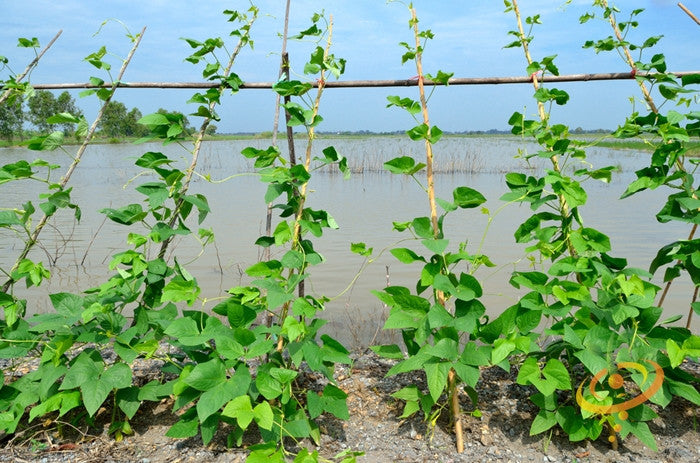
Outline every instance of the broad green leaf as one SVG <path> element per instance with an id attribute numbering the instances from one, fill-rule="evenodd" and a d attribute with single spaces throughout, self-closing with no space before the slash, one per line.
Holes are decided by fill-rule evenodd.
<path id="1" fill-rule="evenodd" d="M 554 412 L 546 410 L 540 410 L 535 418 L 532 423 L 529 432 L 531 436 L 544 432 L 552 427 L 557 424 L 556 416 Z"/>
<path id="2" fill-rule="evenodd" d="M 395 248 L 390 250 L 391 254 L 398 259 L 401 263 L 409 264 L 416 261 L 420 261 L 425 262 L 425 259 L 417 254 L 413 251 L 409 249 L 405 248 Z"/>
<path id="3" fill-rule="evenodd" d="M 246 429 L 255 417 L 255 414 L 252 407 L 250 397 L 246 395 L 242 395 L 231 400 L 224 408 L 221 415 L 228 417 L 235 418 L 238 424 L 242 429 Z"/>
<path id="4" fill-rule="evenodd" d="M 253 410 L 253 417 L 259 427 L 266 430 L 271 430 L 274 423 L 274 415 L 272 409 L 270 405 L 267 401 L 263 401 L 256 406 Z"/>
<path id="5" fill-rule="evenodd" d="M 449 244 L 449 239 L 425 239 L 421 242 L 427 249 L 437 254 L 442 254 L 446 249 Z"/>
<path id="6" fill-rule="evenodd" d="M 131 386 L 132 378 L 132 370 L 126 363 L 115 363 L 104 371 L 101 376 L 100 381 L 102 381 L 112 389 L 123 389 Z"/>
<path id="7" fill-rule="evenodd" d="M 423 368 L 426 373 L 427 382 L 431 397 L 435 403 L 437 401 L 444 391 L 447 384 L 447 380 L 449 368 L 447 363 L 431 361 L 425 363 Z"/>
<path id="8" fill-rule="evenodd" d="M 381 357 L 385 358 L 396 359 L 400 359 L 404 358 L 404 355 L 400 348 L 395 344 L 390 345 L 380 345 L 370 346 L 371 350 Z"/>
<path id="9" fill-rule="evenodd" d="M 197 364 L 184 381 L 184 383 L 200 391 L 206 391 L 226 381 L 226 370 L 223 363 L 218 359 L 213 359 L 209 361 Z"/>
<path id="10" fill-rule="evenodd" d="M 426 164 L 419 163 L 417 164 L 413 158 L 409 156 L 401 156 L 403 157 L 398 157 L 384 163 L 384 168 L 392 173 L 399 174 L 412 175 L 421 170 Z"/>
<path id="11" fill-rule="evenodd" d="M 95 351 L 91 350 L 85 350 L 75 360 L 68 370 L 63 380 L 59 389 L 63 390 L 76 388 L 90 382 L 96 382 L 104 368 L 104 362 L 99 358 L 99 354 Z"/>
<path id="12" fill-rule="evenodd" d="M 103 379 L 93 378 L 91 380 L 84 383 L 80 387 L 86 411 L 88 412 L 89 416 L 93 416 L 104 402 L 111 391 L 111 387 Z"/>
<path id="13" fill-rule="evenodd" d="M 227 402 L 234 398 L 235 390 L 231 381 L 227 381 L 218 384 L 205 392 L 200 396 L 196 406 L 197 411 L 197 415 L 200 421 L 203 422 L 211 416 L 218 412 Z"/>
<path id="14" fill-rule="evenodd" d="M 468 187 L 463 186 L 456 188 L 453 192 L 454 204 L 461 208 L 473 208 L 477 207 L 486 202 L 486 198 L 478 191 Z"/>

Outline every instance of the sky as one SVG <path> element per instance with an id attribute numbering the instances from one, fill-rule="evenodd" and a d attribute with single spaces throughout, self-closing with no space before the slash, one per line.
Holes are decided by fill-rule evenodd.
<path id="1" fill-rule="evenodd" d="M 34 56 L 32 49 L 17 48 L 18 37 L 37 37 L 43 47 L 60 30 L 64 31 L 30 76 L 31 83 L 86 82 L 92 75 L 108 81 L 108 76 L 85 62 L 84 57 L 106 45 L 115 76 L 131 45 L 125 33 L 136 34 L 146 25 L 146 33 L 125 74 L 124 81 L 202 81 L 201 68 L 183 60 L 192 50 L 182 38 L 202 40 L 212 37 L 223 37 L 231 49 L 235 46 L 223 9 L 247 10 L 251 3 L 241 0 L 192 2 L 183 0 L 112 0 L 101 2 L 82 0 L 0 0 L 0 55 L 8 57 L 10 68 L 0 71 L 0 78 L 7 78 L 9 72 L 20 73 Z M 417 0 L 413 2 L 423 29 L 430 29 L 436 37 L 427 44 L 423 57 L 425 71 L 435 74 L 439 69 L 456 77 L 523 76 L 526 65 L 522 50 L 502 48 L 514 39 L 507 31 L 517 29 L 513 13 L 505 13 L 502 0 Z M 348 60 L 343 80 L 386 79 L 408 79 L 417 75 L 413 63 L 400 63 L 404 50 L 398 43 L 412 41 L 407 4 L 381 0 L 291 0 L 290 36 L 310 27 L 312 13 L 321 11 L 334 17 L 332 53 Z M 581 47 L 585 41 L 611 36 L 610 24 L 598 19 L 579 25 L 579 16 L 592 9 L 592 0 L 521 0 L 519 4 L 523 16 L 540 15 L 542 24 L 534 29 L 531 51 L 535 60 L 554 54 L 561 74 L 629 71 L 616 53 L 599 53 Z M 509 117 L 515 110 L 534 117 L 536 110 L 530 85 L 453 86 L 437 89 L 430 100 L 430 121 L 445 131 L 507 129 Z M 615 3 L 622 11 L 618 20 L 625 20 L 632 8 L 646 9 L 638 18 L 639 25 L 627 39 L 641 43 L 649 36 L 664 35 L 658 45 L 645 53 L 664 53 L 670 71 L 700 70 L 700 28 L 672 0 L 626 0 Z M 417 98 L 417 88 L 378 88 L 370 89 L 326 89 L 319 113 L 325 118 L 318 131 L 386 131 L 405 130 L 416 124 L 408 114 L 395 108 L 385 108 L 389 94 Z M 571 103 L 553 110 L 552 121 L 586 129 L 616 128 L 634 108 L 642 111 L 638 89 L 633 81 L 551 84 L 570 93 Z M 278 75 L 285 0 L 257 0 L 261 15 L 251 30 L 255 48 L 243 50 L 233 69 L 245 81 L 275 81 Z M 244 90 L 224 98 L 218 111 L 223 120 L 217 124 L 219 132 L 258 132 L 271 130 L 276 96 L 271 90 Z M 144 115 L 162 108 L 190 113 L 197 107 L 185 104 L 194 90 L 118 90 L 114 98 L 130 108 L 138 107 Z M 303 66 L 316 44 L 308 42 L 290 42 L 289 47 L 293 77 L 304 81 Z M 72 92 L 90 120 L 98 111 L 96 97 L 78 98 L 78 92 Z M 684 0 L 688 8 L 700 16 L 700 0 Z"/>

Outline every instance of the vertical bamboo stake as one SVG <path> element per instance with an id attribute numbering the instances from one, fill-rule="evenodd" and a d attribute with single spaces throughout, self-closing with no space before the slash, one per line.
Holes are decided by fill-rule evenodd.
<path id="1" fill-rule="evenodd" d="M 187 193 L 193 175 L 196 168 L 201 147 L 207 128 L 211 122 L 211 117 L 205 117 L 195 138 L 191 162 L 185 174 L 184 181 L 180 192 L 183 197 Z M 246 38 L 250 32 L 250 27 L 247 31 L 240 39 L 236 47 L 231 55 L 224 71 L 223 76 L 229 77 L 233 65 L 237 56 L 243 48 Z M 172 228 L 177 221 L 182 207 L 184 203 L 184 199 L 180 199 L 176 204 L 171 218 L 168 224 Z M 167 249 L 173 238 L 172 235 L 162 243 L 158 256 L 160 258 L 164 258 Z M 212 113 L 217 102 L 211 101 L 208 106 L 209 112 Z M 248 22 L 247 26 L 251 26 L 257 18 L 257 12 Z M 224 90 L 225 86 L 222 84 L 218 87 L 221 94 Z"/>
<path id="2" fill-rule="evenodd" d="M 642 80 L 636 80 L 643 94 L 644 98 L 652 112 L 658 115 L 658 109 L 655 104 L 649 90 L 646 85 Z M 628 65 L 633 73 L 635 75 L 637 71 L 637 67 L 628 47 L 624 45 L 621 45 L 625 61 Z M 609 14 L 608 19 L 616 37 L 619 42 L 624 42 L 624 39 L 613 14 Z M 602 4 L 604 8 L 608 8 L 607 0 L 602 0 Z"/>
<path id="3" fill-rule="evenodd" d="M 517 20 L 518 30 L 520 35 L 520 39 L 527 63 L 530 65 L 533 61 L 529 49 L 529 44 L 523 28 L 521 14 L 518 5 L 517 0 L 512 0 L 513 9 Z M 563 195 L 557 194 L 560 205 L 560 214 L 566 218 L 569 214 L 569 208 L 566 200 Z M 538 112 L 541 122 L 546 122 L 548 118 L 543 102 L 537 101 Z M 561 169 L 557 155 L 553 154 L 550 158 L 554 171 L 560 173 Z M 566 241 L 567 247 L 570 255 L 575 257 L 577 254 L 567 235 Z M 536 91 L 541 87 L 535 74 L 531 76 L 534 89 Z"/>
<path id="4" fill-rule="evenodd" d="M 421 47 L 418 26 L 418 21 L 415 9 L 411 8 L 412 21 L 414 33 L 416 52 L 415 58 L 421 107 L 424 124 L 428 127 L 428 138 L 430 138 L 430 125 L 427 101 L 425 94 Z M 464 444 L 457 384 L 457 377 L 455 371 L 451 368 L 448 374 L 448 393 L 450 404 L 450 410 L 454 423 L 457 452 L 461 454 L 464 450 Z M 432 143 L 427 139 L 425 140 L 427 188 L 430 207 L 430 213 L 433 235 L 436 240 L 439 236 L 438 216 L 435 198 Z M 439 305 L 445 306 L 445 294 L 441 291 L 436 289 L 436 298 Z"/>
<path id="5" fill-rule="evenodd" d="M 287 0 L 286 3 L 284 25 L 282 40 L 281 57 L 279 77 L 284 76 L 287 81 L 290 78 L 288 53 L 287 52 L 288 28 L 290 12 L 290 6 L 291 0 Z M 277 147 L 277 141 L 281 98 L 278 93 L 276 96 L 275 111 L 273 124 L 272 145 Z M 290 116 L 287 110 L 285 110 L 286 129 L 289 152 L 290 164 L 295 164 L 293 134 L 288 124 Z M 266 210 L 266 227 L 265 232 L 267 236 L 272 236 L 272 203 L 268 203 Z M 263 323 L 270 328 L 273 318 L 271 313 L 265 312 Z M 271 257 L 271 251 L 269 246 L 264 248 L 262 259 L 265 261 L 269 261 Z M 289 96 L 284 97 L 285 104 L 289 102 Z"/>
<path id="6" fill-rule="evenodd" d="M 104 101 L 83 142 L 79 148 L 75 156 L 73 161 L 64 175 L 60 183 L 60 190 L 64 189 L 78 164 L 80 163 L 83 155 L 87 147 L 91 141 L 104 112 L 105 108 L 110 101 L 129 64 L 145 32 L 146 28 L 145 26 L 137 37 L 129 53 L 123 62 L 116 80 L 112 83 L 110 95 Z M 36 243 L 41 232 L 51 216 L 44 214 L 36 226 L 30 237 L 16 261 L 10 273 L 16 269 L 22 260 L 26 258 L 29 252 Z M 2 291 L 6 292 L 15 281 L 10 275 L 7 281 L 3 284 Z"/>
<path id="7" fill-rule="evenodd" d="M 301 248 L 301 223 L 308 185 L 308 181 L 304 183 L 299 191 L 299 203 L 295 215 L 292 239 L 291 249 L 298 250 Z M 311 121 L 315 120 L 318 113 L 321 98 L 325 85 L 325 80 L 326 72 L 322 67 L 318 81 L 317 93 L 312 106 Z M 315 138 L 315 129 L 313 125 L 308 128 L 308 139 L 305 153 L 304 166 L 308 173 L 310 167 L 313 142 Z M 333 21 L 333 17 L 329 15 L 328 36 L 324 53 L 323 60 L 326 61 L 332 43 Z M 283 306 L 280 316 L 280 326 L 283 324 L 288 314 L 290 302 L 286 302 Z M 277 345 L 277 350 L 281 352 L 283 348 L 283 337 L 279 337 Z M 300 296 L 303 296 L 303 286 L 300 285 Z"/>

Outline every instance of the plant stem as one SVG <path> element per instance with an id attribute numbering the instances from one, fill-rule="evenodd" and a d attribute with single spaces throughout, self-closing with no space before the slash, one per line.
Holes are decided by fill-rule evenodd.
<path id="1" fill-rule="evenodd" d="M 286 3 L 284 25 L 282 40 L 280 71 L 279 77 L 285 76 L 286 80 L 290 80 L 289 59 L 287 51 L 288 30 L 291 0 L 287 0 Z M 290 113 L 285 109 L 286 130 L 289 152 L 290 164 L 295 165 L 293 131 L 289 125 Z M 273 126 L 272 145 L 277 147 L 277 141 L 281 96 L 277 94 L 276 99 L 275 112 Z M 268 203 L 266 210 L 266 236 L 272 236 L 272 203 Z M 263 320 L 264 324 L 269 327 L 272 325 L 273 318 L 272 314 L 266 311 Z M 271 257 L 271 250 L 269 246 L 263 250 L 263 261 L 269 261 Z M 284 100 L 286 105 L 289 101 L 289 97 L 285 96 Z M 280 347 L 278 340 L 278 348 Z"/>
<path id="2" fill-rule="evenodd" d="M 607 426 L 609 430 L 609 441 L 611 442 L 612 450 L 614 451 L 618 451 L 618 440 L 616 434 L 616 432 L 612 424 L 608 423 L 607 422 Z"/>
<path id="3" fill-rule="evenodd" d="M 692 304 L 693 304 L 697 301 L 699 286 L 695 286 L 694 292 L 692 300 L 687 319 L 686 328 L 686 329 L 690 330 L 690 327 L 694 310 Z"/>
<path id="4" fill-rule="evenodd" d="M 648 89 L 642 80 L 637 80 L 637 82 L 651 111 L 658 115 L 658 110 Z M 624 45 L 620 45 L 624 55 L 624 59 L 634 73 L 636 74 L 637 67 L 633 58 L 632 57 L 628 47 Z M 615 35 L 619 42 L 624 42 L 621 32 L 616 22 L 614 15 L 611 13 L 608 18 Z M 604 8 L 608 8 L 608 4 L 607 0 L 602 0 L 602 4 Z"/>

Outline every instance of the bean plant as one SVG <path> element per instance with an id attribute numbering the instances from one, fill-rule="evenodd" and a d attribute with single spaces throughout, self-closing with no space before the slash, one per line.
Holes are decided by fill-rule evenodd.
<path id="1" fill-rule="evenodd" d="M 485 307 L 479 300 L 483 292 L 481 285 L 472 273 L 482 265 L 493 265 L 485 255 L 467 253 L 467 242 L 458 243 L 456 250 L 448 251 L 450 241 L 444 234 L 443 227 L 447 215 L 460 209 L 472 209 L 480 206 L 487 200 L 482 194 L 466 185 L 453 190 L 452 202 L 435 197 L 435 178 L 433 172 L 433 146 L 441 139 L 442 131 L 430 122 L 426 92 L 426 79 L 433 84 L 446 84 L 453 74 L 440 71 L 435 75 L 425 74 L 422 67 L 422 55 L 427 43 L 434 35 L 429 29 L 419 30 L 415 9 L 409 6 L 411 14 L 409 25 L 413 33 L 414 43 L 401 42 L 404 51 L 402 63 L 413 61 L 416 67 L 420 100 L 388 96 L 389 107 L 398 107 L 409 113 L 419 124 L 407 131 L 408 137 L 425 145 L 426 163 L 418 162 L 411 156 L 397 157 L 385 163 L 385 167 L 390 173 L 411 176 L 427 194 L 430 215 L 417 217 L 409 221 L 392 223 L 396 231 L 410 234 L 412 239 L 421 243 L 420 251 L 399 247 L 391 250 L 392 255 L 405 264 L 420 262 L 423 266 L 413 294 L 408 287 L 390 286 L 374 294 L 391 309 L 383 329 L 401 330 L 405 351 L 396 344 L 372 347 L 379 355 L 400 360 L 387 372 L 388 376 L 419 370 L 425 374 L 428 390 L 424 391 L 415 385 L 407 386 L 391 395 L 406 402 L 401 418 L 407 418 L 420 411 L 433 428 L 442 412 L 447 408 L 454 423 L 458 453 L 464 450 L 461 422 L 460 385 L 467 391 L 472 400 L 476 404 L 475 387 L 480 375 L 479 367 L 489 364 L 494 352 L 492 345 L 476 342 L 484 339 Z M 525 337 L 517 340 L 529 346 L 530 340 Z M 426 185 L 418 176 L 424 172 Z M 447 402 L 442 402 L 443 394 L 447 394 Z"/>
<path id="2" fill-rule="evenodd" d="M 105 105 L 110 101 L 117 87 L 113 84 L 107 88 L 87 92 L 96 94 L 103 105 L 89 129 L 86 120 L 67 113 L 56 114 L 48 119 L 49 123 L 73 123 L 77 125 L 76 135 L 84 139 L 74 156 L 62 147 L 63 133 L 59 131 L 33 138 L 27 145 L 29 149 L 39 151 L 61 149 L 73 160 L 60 180 L 51 177 L 59 166 L 38 159 L 32 162 L 20 161 L 4 165 L 1 170 L 0 183 L 35 180 L 46 185 L 46 192 L 39 194 L 39 212 L 31 200 L 13 209 L 0 211 L 0 226 L 14 232 L 23 242 L 20 253 L 11 269 L 2 269 L 6 279 L 0 292 L 0 306 L 4 314 L 0 355 L 17 363 L 30 353 L 40 357 L 40 368 L 1 387 L 0 426 L 3 432 L 14 433 L 25 414 L 25 409 L 31 406 L 29 421 L 48 413 L 58 412 L 57 420 L 70 411 L 80 409 L 91 420 L 111 392 L 130 386 L 131 370 L 126 364 L 115 364 L 107 368 L 98 350 L 94 348 L 85 349 L 79 356 L 71 358 L 66 354 L 75 344 L 98 343 L 108 339 L 104 332 L 120 322 L 118 314 L 108 314 L 109 309 L 81 296 L 64 293 L 50 295 L 56 313 L 36 315 L 29 321 L 25 320 L 26 301 L 15 296 L 14 289 L 17 282 L 24 281 L 27 287 L 40 285 L 51 274 L 42 262 L 36 262 L 30 258 L 30 251 L 38 244 L 40 232 L 60 209 L 73 209 L 76 221 L 81 219 L 80 207 L 71 201 L 71 188 L 68 183 L 95 131 Z M 104 46 L 84 59 L 98 69 L 108 73 L 112 65 L 104 59 L 107 53 Z M 117 79 L 121 79 L 143 35 L 143 31 L 139 35 L 128 34 L 133 48 L 123 61 Z M 19 91 L 26 96 L 32 94 L 31 86 L 17 84 L 17 79 L 9 78 L 9 98 L 19 97 Z M 38 40 L 20 39 L 21 46 L 39 47 Z M 131 430 L 127 425 L 113 430 L 118 437 Z M 99 77 L 92 77 L 93 83 L 105 83 Z M 35 214 L 41 212 L 39 221 L 34 224 Z"/>
<path id="3" fill-rule="evenodd" d="M 673 242 L 660 249 L 649 270 L 653 273 L 667 265 L 663 279 L 666 284 L 657 305 L 662 306 L 666 295 L 674 279 L 685 273 L 690 277 L 695 287 L 685 329 L 690 328 L 693 313 L 700 311 L 700 306 L 697 302 L 697 289 L 700 285 L 700 269 L 692 257 L 698 250 L 699 241 L 694 238 L 697 228 L 698 203 L 697 190 L 693 176 L 698 164 L 688 153 L 688 143 L 700 136 L 700 115 L 697 111 L 683 112 L 693 102 L 698 100 L 697 86 L 700 82 L 700 77 L 696 74 L 685 75 L 680 78 L 668 71 L 665 56 L 661 53 L 654 54 L 648 61 L 644 59 L 644 52 L 658 44 L 662 36 L 652 36 L 639 43 L 630 42 L 628 35 L 638 27 L 638 20 L 644 9 L 631 10 L 627 21 L 618 21 L 619 9 L 602 0 L 594 2 L 593 6 L 600 16 L 613 29 L 613 35 L 603 39 L 586 41 L 584 48 L 594 48 L 596 53 L 615 50 L 628 67 L 642 94 L 642 109 L 636 109 L 613 135 L 618 138 L 640 137 L 654 150 L 649 165 L 636 172 L 637 179 L 629 185 L 622 197 L 628 197 L 648 189 L 652 190 L 665 185 L 671 191 L 664 206 L 656 215 L 656 219 L 661 222 L 677 221 L 692 224 L 688 239 Z M 677 360 L 682 358 L 683 346 L 678 345 L 677 340 L 669 339 L 667 348 L 674 352 Z M 588 13 L 580 18 L 582 24 L 596 18 L 595 13 Z M 665 106 L 676 106 L 664 114 L 661 110 Z"/>
<path id="4" fill-rule="evenodd" d="M 0 295 L 0 357 L 9 361 L 0 390 L 0 433 L 15 434 L 25 426 L 54 426 L 60 432 L 66 427 L 108 421 L 108 430 L 118 441 L 133 432 L 130 422 L 145 403 L 167 400 L 178 419 L 166 434 L 175 438 L 200 437 L 205 445 L 221 434 L 229 446 L 248 447 L 248 461 L 320 461 L 319 452 L 305 447 L 306 443 L 320 444 L 319 416 L 348 419 L 347 393 L 335 382 L 336 365 L 352 363 L 344 345 L 320 331 L 325 322 L 319 316 L 330 298 L 309 291 L 305 284 L 325 259 L 314 247 L 325 231 L 339 227 L 329 211 L 313 209 L 312 172 L 331 167 L 348 176 L 347 160 L 332 146 L 318 152 L 314 143 L 326 81 L 344 75 L 346 61 L 332 54 L 333 20 L 315 13 L 308 28 L 294 37 L 312 44 L 302 80 L 281 79 L 272 88 L 282 98 L 289 127 L 303 131 L 307 145 L 299 161 L 274 147 L 244 149 L 240 155 L 252 160 L 256 174 L 267 187 L 263 200 L 277 213 L 276 224 L 253 244 L 275 252 L 245 270 L 250 283 L 230 288 L 225 295 L 203 295 L 196 278 L 178 256 L 176 238 L 195 240 L 204 248 L 216 238 L 205 223 L 212 211 L 205 195 L 196 192 L 195 178 L 212 180 L 197 171 L 204 136 L 227 92 L 236 93 L 244 82 L 233 69 L 238 54 L 253 44 L 251 31 L 260 11 L 253 5 L 246 11 L 224 11 L 232 27 L 233 49 L 223 38 L 185 39 L 193 51 L 185 60 L 202 68 L 202 78 L 215 85 L 190 99 L 201 122 L 195 134 L 187 133 L 182 114 L 150 114 L 139 120 L 151 132 L 141 140 L 180 145 L 190 158 L 186 166 L 158 151 L 145 152 L 135 161 L 146 181 L 135 186 L 143 201 L 101 209 L 106 218 L 125 227 L 125 248 L 111 257 L 112 277 L 78 295 L 65 292 L 49 295 L 55 312 L 26 317 L 27 302 L 17 296 L 17 285 L 38 286 L 52 274 L 36 256 L 40 233 L 56 213 L 69 211 L 80 221 L 81 208 L 72 201 L 69 181 L 97 127 L 102 110 L 92 124 L 67 112 L 50 117 L 49 123 L 74 123 L 83 142 L 74 155 L 63 146 L 63 132 L 45 133 L 27 142 L 31 151 L 62 150 L 73 160 L 59 179 L 60 166 L 41 160 L 11 162 L 0 166 L 0 186 L 35 181 L 42 189 L 37 198 L 0 209 L 0 226 L 21 241 L 21 250 L 11 268 L 0 269 L 4 280 Z M 514 271 L 509 283 L 526 294 L 491 320 L 480 300 L 483 290 L 474 273 L 482 266 L 494 266 L 486 255 L 444 235 L 446 220 L 461 209 L 487 211 L 483 194 L 468 186 L 454 188 L 451 199 L 437 198 L 433 165 L 443 132 L 430 121 L 428 103 L 436 85 L 448 85 L 452 73 L 425 74 L 421 60 L 434 32 L 421 28 L 414 8 L 409 4 L 412 42 L 402 42 L 402 61 L 416 66 L 418 99 L 389 95 L 387 107 L 404 109 L 416 123 L 405 133 L 425 147 L 425 162 L 406 155 L 384 163 L 390 173 L 411 177 L 426 194 L 428 213 L 392 225 L 411 244 L 390 249 L 400 263 L 422 265 L 415 287 L 389 286 L 373 293 L 391 309 L 384 328 L 401 332 L 403 343 L 371 347 L 379 355 L 396 361 L 387 375 L 420 372 L 422 379 L 391 394 L 405 403 L 399 420 L 421 414 L 432 429 L 446 410 L 453 422 L 458 452 L 464 451 L 460 395 L 464 390 L 479 417 L 477 389 L 481 367 L 518 368 L 517 383 L 532 388 L 531 401 L 539 408 L 529 430 L 533 436 L 559 427 L 574 441 L 599 438 L 606 430 L 613 447 L 630 433 L 654 450 L 656 443 L 647 422 L 657 416 L 650 403 L 665 408 L 675 395 L 700 405 L 695 379 L 680 368 L 685 359 L 700 357 L 700 338 L 689 331 L 692 311 L 700 311 L 700 240 L 694 238 L 700 207 L 694 176 L 698 163 L 688 155 L 687 143 L 700 135 L 700 114 L 682 109 L 697 101 L 698 75 L 674 76 L 660 53 L 646 60 L 643 53 L 658 44 L 660 37 L 631 41 L 642 9 L 632 10 L 627 21 L 617 21 L 621 11 L 604 0 L 594 0 L 582 23 L 601 17 L 612 29 L 612 35 L 583 44 L 597 52 L 618 51 L 641 90 L 644 103 L 613 134 L 619 138 L 641 137 L 654 148 L 649 165 L 637 171 L 622 198 L 664 185 L 672 191 L 656 220 L 692 223 L 688 239 L 674 241 L 660 249 L 647 270 L 628 266 L 627 259 L 615 256 L 608 236 L 585 224 L 586 181 L 611 181 L 614 166 L 594 167 L 585 159 L 588 142 L 571 138 L 568 126 L 552 122 L 553 109 L 569 102 L 568 92 L 546 85 L 546 76 L 559 74 L 555 55 L 534 59 L 530 50 L 540 15 L 522 17 L 517 0 L 505 0 L 506 12 L 514 15 L 513 41 L 505 47 L 522 49 L 534 92 L 535 116 L 516 111 L 508 120 L 514 134 L 540 147 L 523 157 L 548 163 L 542 175 L 508 172 L 502 202 L 530 207 L 532 214 L 513 232 L 516 243 L 525 244 L 531 268 Z M 111 99 L 144 32 L 127 35 L 133 46 L 115 77 L 104 46 L 85 58 L 107 78 L 90 77 L 95 87 L 82 93 L 96 96 L 104 107 Z M 672 325 L 681 317 L 663 318 L 663 299 L 670 283 L 685 271 L 696 286 L 686 329 Z M 1 104 L 32 95 L 32 87 L 13 72 L 2 84 Z M 149 360 L 160 367 L 159 377 L 141 385 L 131 370 L 137 360 Z M 12 369 L 29 356 L 38 358 L 38 369 L 16 378 Z M 348 450 L 331 459 L 351 463 L 362 453 Z M 664 267 L 665 292 L 651 282 L 652 275 Z M 640 392 L 633 401 L 620 387 L 633 382 Z M 369 258 L 372 251 L 359 241 L 350 250 Z M 18 45 L 37 51 L 39 40 L 21 38 Z M 1 71 L 9 61 L 0 55 Z"/>
<path id="5" fill-rule="evenodd" d="M 540 178 L 519 173 L 509 173 L 505 180 L 510 190 L 503 198 L 529 204 L 534 213 L 515 232 L 515 241 L 530 244 L 527 252 L 535 252 L 551 262 L 545 273 L 537 271 L 519 271 L 512 274 L 511 285 L 529 290 L 516 306 L 510 308 L 499 317 L 505 326 L 519 325 L 523 332 L 539 326 L 542 318 L 549 320 L 543 334 L 548 337 L 538 350 L 529 352 L 518 373 L 517 383 L 535 386 L 537 392 L 530 398 L 541 409 L 531 425 L 531 434 L 543 433 L 558 424 L 572 440 L 597 439 L 606 426 L 609 430 L 609 439 L 616 448 L 618 432 L 622 438 L 631 433 L 652 449 L 657 447 L 647 424 L 656 414 L 647 404 L 641 403 L 618 414 L 607 413 L 627 397 L 617 392 L 624 365 L 645 363 L 661 366 L 654 376 L 664 383 L 650 398 L 651 403 L 666 406 L 674 395 L 685 397 L 698 405 L 700 396 L 691 384 L 692 378 L 678 367 L 686 355 L 697 356 L 697 338 L 684 329 L 669 326 L 677 317 L 661 320 L 662 309 L 653 302 L 659 288 L 650 282 L 651 273 L 641 269 L 628 267 L 626 259 L 613 256 L 609 238 L 603 232 L 584 225 L 583 210 L 588 198 L 582 182 L 591 179 L 610 181 L 613 166 L 594 169 L 584 163 L 586 156 L 583 143 L 570 139 L 568 126 L 550 123 L 551 106 L 567 104 L 570 96 L 562 90 L 545 87 L 541 81 L 548 74 L 558 75 L 554 55 L 535 61 L 530 54 L 533 27 L 541 23 L 539 15 L 525 17 L 525 24 L 530 28 L 525 32 L 517 0 L 506 2 L 506 11 L 514 13 L 519 29 L 509 32 L 518 39 L 507 46 L 522 48 L 527 62 L 526 73 L 532 77 L 539 119 L 529 119 L 520 113 L 514 113 L 509 122 L 514 134 L 535 139 L 542 149 L 528 156 L 548 159 L 551 165 Z M 581 384 L 600 373 L 615 380 L 598 383 L 602 389 L 596 393 L 590 388 L 583 390 Z M 630 378 L 643 390 L 650 388 L 651 380 L 644 371 L 634 371 Z M 680 342 L 687 350 L 672 352 L 666 351 L 668 340 Z"/>

